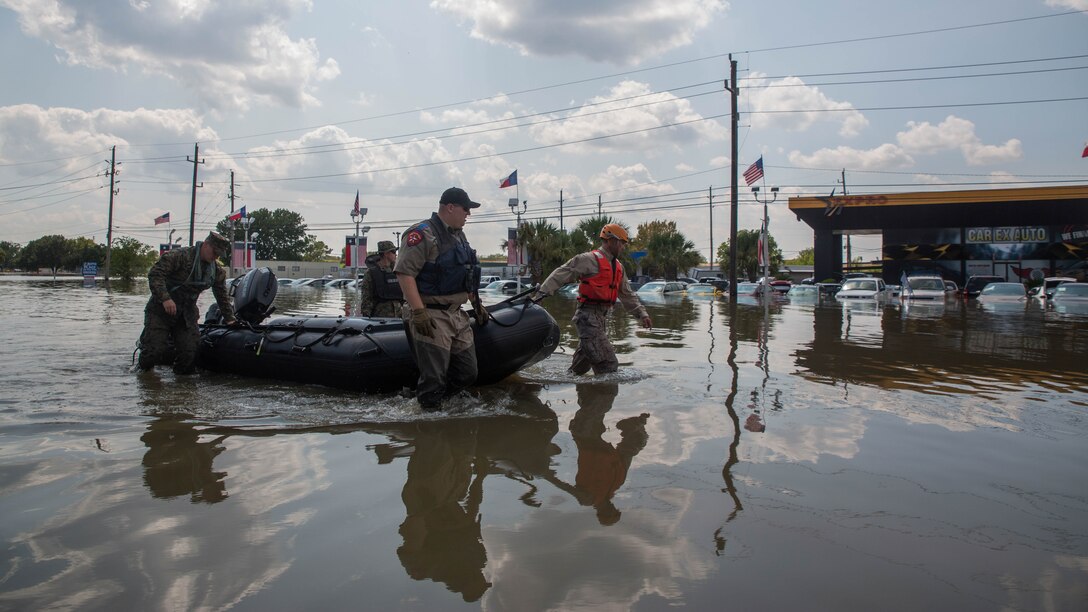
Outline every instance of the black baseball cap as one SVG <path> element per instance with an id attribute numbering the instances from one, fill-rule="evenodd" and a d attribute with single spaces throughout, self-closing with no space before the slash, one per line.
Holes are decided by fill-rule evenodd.
<path id="1" fill-rule="evenodd" d="M 471 200 L 465 190 L 456 187 L 452 187 L 444 191 L 440 199 L 440 204 L 454 204 L 468 209 L 481 207 L 480 204 Z"/>

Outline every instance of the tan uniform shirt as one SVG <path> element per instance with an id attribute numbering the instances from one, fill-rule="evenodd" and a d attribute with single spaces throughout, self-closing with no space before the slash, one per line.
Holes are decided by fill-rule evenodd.
<path id="1" fill-rule="evenodd" d="M 412 226 L 403 234 L 397 261 L 393 271 L 399 274 L 405 274 L 417 279 L 425 263 L 435 263 L 439 253 L 439 246 L 438 239 L 430 225 L 436 220 L 432 218 Z M 470 296 L 468 292 L 462 292 L 441 297 L 420 293 L 424 304 L 434 304 L 461 305 L 468 301 Z M 463 230 L 452 228 L 446 224 L 446 230 L 456 239 L 463 238 Z M 423 223 L 427 223 L 426 227 L 418 227 Z"/>
<path id="2" fill-rule="evenodd" d="M 552 295 L 563 285 L 596 275 L 600 270 L 595 250 L 577 255 L 553 271 L 541 285 L 538 291 L 546 295 Z M 647 312 L 638 297 L 634 292 L 627 277 L 623 274 L 618 293 L 618 301 L 624 306 L 625 310 L 641 320 L 647 316 Z M 607 258 L 609 255 L 603 252 Z"/>

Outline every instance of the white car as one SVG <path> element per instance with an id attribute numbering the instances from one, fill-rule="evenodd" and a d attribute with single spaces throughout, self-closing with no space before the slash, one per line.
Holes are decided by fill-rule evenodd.
<path id="1" fill-rule="evenodd" d="M 515 280 L 497 280 L 490 283 L 478 291 L 485 293 L 499 293 L 512 295 L 518 292 L 518 282 Z"/>
<path id="2" fill-rule="evenodd" d="M 677 281 L 652 281 L 645 284 L 637 290 L 637 294 L 669 294 L 682 293 L 686 291 L 687 287 L 685 283 Z"/>
<path id="3" fill-rule="evenodd" d="M 1059 285 L 1055 288 L 1053 296 L 1049 302 L 1050 306 L 1057 312 L 1069 314 L 1088 314 L 1088 283 L 1066 282 Z"/>
<path id="4" fill-rule="evenodd" d="M 912 276 L 907 278 L 907 284 L 901 288 L 899 296 L 901 300 L 905 299 L 918 300 L 939 301 L 943 302 L 947 294 L 944 280 L 939 276 Z"/>
<path id="5" fill-rule="evenodd" d="M 886 285 L 882 279 L 874 277 L 864 277 L 862 278 L 853 278 L 846 280 L 842 283 L 841 287 L 835 295 L 837 299 L 844 300 L 882 300 L 887 298 L 887 289 Z"/>
<path id="6" fill-rule="evenodd" d="M 1048 300 L 1052 298 L 1057 287 L 1063 283 L 1071 282 L 1075 283 L 1076 279 L 1069 277 L 1048 277 L 1043 279 L 1043 284 L 1031 290 L 1030 296 Z"/>

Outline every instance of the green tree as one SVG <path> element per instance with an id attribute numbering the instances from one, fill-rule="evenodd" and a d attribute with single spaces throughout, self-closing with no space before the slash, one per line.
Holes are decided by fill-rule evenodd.
<path id="1" fill-rule="evenodd" d="M 74 270 L 81 270 L 83 262 L 96 262 L 103 266 L 105 259 L 105 244 L 97 244 L 91 239 L 84 237 L 78 237 L 69 240 L 69 254 L 63 264 L 63 268 Z"/>
<path id="2" fill-rule="evenodd" d="M 55 277 L 57 269 L 61 269 L 70 256 L 71 242 L 62 235 L 49 235 L 31 241 L 20 251 L 19 264 L 24 270 L 30 271 L 45 268 L 50 269 Z"/>
<path id="3" fill-rule="evenodd" d="M 737 235 L 737 268 L 739 277 L 753 280 L 762 276 L 762 271 L 757 261 L 757 247 L 760 231 L 756 230 L 738 230 Z M 770 246 L 769 272 L 772 276 L 777 273 L 782 263 L 782 255 L 772 235 L 768 234 L 768 242 Z M 717 250 L 719 266 L 723 273 L 723 276 L 727 276 L 731 267 L 729 257 L 730 245 L 727 241 L 720 244 Z"/>
<path id="4" fill-rule="evenodd" d="M 249 234 L 257 233 L 256 248 L 256 258 L 267 260 L 271 259 L 283 261 L 302 261 L 307 250 L 307 227 L 302 216 L 296 212 L 285 209 L 276 209 L 272 211 L 265 209 L 258 209 L 249 213 L 248 217 L 252 219 Z M 231 222 L 224 219 L 217 224 L 216 230 L 226 236 L 231 236 Z M 242 235 L 235 234 L 238 239 L 244 239 Z"/>
<path id="5" fill-rule="evenodd" d="M 310 234 L 306 236 L 304 248 L 301 259 L 303 261 L 324 261 L 331 256 L 331 248 L 322 241 L 316 238 L 316 236 Z"/>
<path id="6" fill-rule="evenodd" d="M 814 265 L 814 248 L 810 247 L 801 250 L 795 258 L 785 261 L 784 264 L 797 265 Z"/>
<path id="7" fill-rule="evenodd" d="M 702 260 L 701 255 L 695 250 L 694 243 L 679 232 L 674 221 L 655 221 L 638 225 L 637 239 L 633 241 L 633 250 L 645 250 L 648 255 L 640 262 L 645 271 L 655 276 L 661 276 L 674 281 L 679 272 L 697 266 Z"/>
<path id="8" fill-rule="evenodd" d="M 22 246 L 17 243 L 6 241 L 0 241 L 0 269 L 8 268 L 13 269 L 20 253 Z"/>
<path id="9" fill-rule="evenodd" d="M 155 261 L 158 255 L 156 249 L 128 236 L 121 237 L 114 241 L 114 246 L 111 252 L 111 274 L 125 281 L 130 281 L 136 276 L 145 274 Z"/>

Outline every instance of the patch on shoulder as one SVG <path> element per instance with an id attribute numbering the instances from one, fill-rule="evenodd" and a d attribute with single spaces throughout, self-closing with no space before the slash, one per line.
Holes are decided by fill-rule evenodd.
<path id="1" fill-rule="evenodd" d="M 405 237 L 405 242 L 409 247 L 413 247 L 419 245 L 423 240 L 423 235 L 421 231 L 416 229 L 409 232 Z"/>

